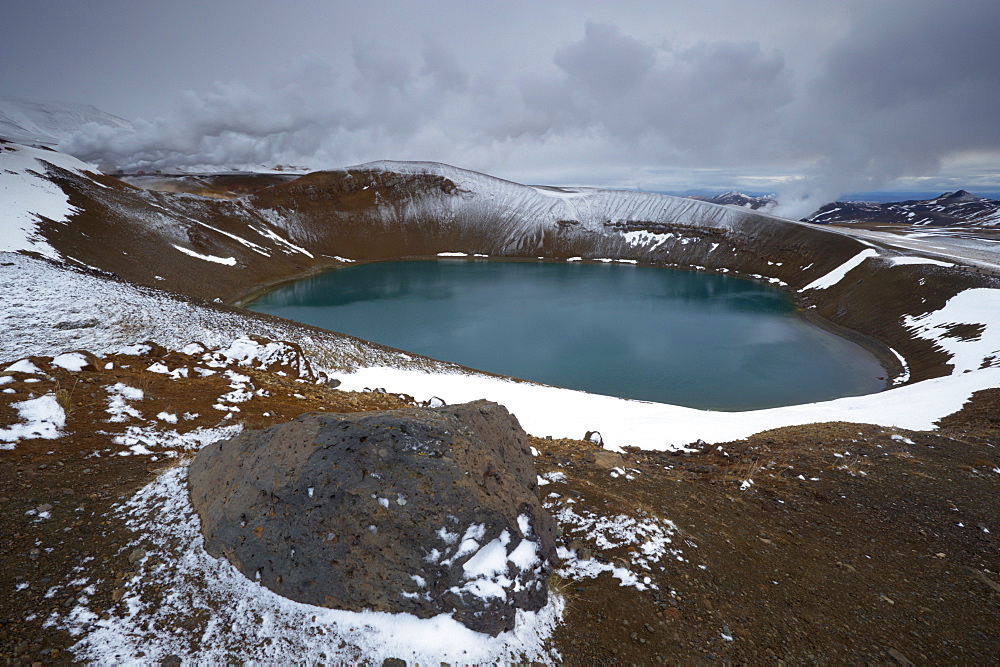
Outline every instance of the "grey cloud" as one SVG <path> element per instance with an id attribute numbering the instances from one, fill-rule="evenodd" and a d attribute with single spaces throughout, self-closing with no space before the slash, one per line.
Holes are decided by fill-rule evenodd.
<path id="1" fill-rule="evenodd" d="M 639 156 L 648 159 L 658 155 L 690 164 L 722 159 L 745 159 L 761 154 L 754 144 L 765 142 L 777 121 L 776 113 L 793 99 L 794 81 L 779 52 L 767 52 L 756 42 L 735 43 L 724 41 L 698 44 L 678 51 L 665 44 L 643 44 L 610 26 L 589 23 L 582 39 L 559 50 L 554 59 L 560 70 L 546 77 L 535 77 L 523 82 L 522 91 L 527 107 L 551 119 L 548 126 L 561 133 L 600 132 L 632 151 L 640 146 Z"/>
<path id="2" fill-rule="evenodd" d="M 459 51 L 438 32 L 408 40 L 376 41 L 354 36 L 346 59 L 308 56 L 251 83 L 231 81 L 179 96 L 174 111 L 159 118 L 135 121 L 133 133 L 92 126 L 81 131 L 63 148 L 86 159 L 111 161 L 131 169 L 293 163 L 323 169 L 379 158 L 440 160 L 509 177 L 676 189 L 672 184 L 709 185 L 713 174 L 730 180 L 713 184 L 731 188 L 739 175 L 780 178 L 797 173 L 780 191 L 787 215 L 801 215 L 846 192 L 882 187 L 900 177 L 935 175 L 945 163 L 966 151 L 1000 152 L 994 112 L 1000 102 L 1000 78 L 994 68 L 1000 57 L 994 35 L 1000 22 L 1000 3 L 973 0 L 945 5 L 927 0 L 885 1 L 845 14 L 851 21 L 840 37 L 820 46 L 807 68 L 773 45 L 753 39 L 683 39 L 686 30 L 637 33 L 612 22 L 582 21 L 570 38 L 553 38 L 545 49 L 532 42 L 532 52 L 545 51 L 544 59 L 512 63 Z"/>
<path id="3" fill-rule="evenodd" d="M 623 35 L 615 25 L 587 22 L 583 39 L 558 49 L 554 54 L 553 61 L 570 79 L 581 84 L 583 88 L 597 99 L 622 95 L 639 84 L 653 66 L 657 55 L 653 48 L 632 37 Z"/>
<path id="4" fill-rule="evenodd" d="M 390 86 L 401 89 L 411 82 L 410 70 L 408 62 L 404 57 L 391 51 L 384 45 L 354 38 L 352 52 L 354 65 L 363 82 L 373 82 L 380 86 Z"/>
<path id="5" fill-rule="evenodd" d="M 425 35 L 421 53 L 424 63 L 423 73 L 427 74 L 437 80 L 441 88 L 453 91 L 464 92 L 468 84 L 468 76 L 466 72 L 460 65 L 455 55 L 436 40 Z"/>
<path id="6" fill-rule="evenodd" d="M 823 69 L 803 91 L 788 140 L 803 148 L 801 156 L 815 161 L 806 178 L 794 183 L 782 193 L 783 205 L 779 212 L 794 217 L 809 213 L 819 205 L 848 192 L 882 187 L 900 177 L 929 176 L 939 171 L 945 159 L 970 150 L 1000 151 L 1000 139 L 995 110 L 1000 102 L 1000 79 L 995 63 L 1000 62 L 1000 47 L 995 36 L 1000 24 L 1000 4 L 975 1 L 945 4 L 923 1 L 874 4 L 856 17 L 851 32 L 832 49 Z"/>

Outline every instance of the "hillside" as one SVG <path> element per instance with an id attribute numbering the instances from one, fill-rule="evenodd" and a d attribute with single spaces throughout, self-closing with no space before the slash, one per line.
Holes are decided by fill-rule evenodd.
<path id="1" fill-rule="evenodd" d="M 1000 280 L 961 260 L 932 259 L 883 237 L 866 240 L 844 230 L 777 218 L 745 209 L 645 193 L 526 186 L 435 163 L 380 162 L 298 176 L 158 176 L 134 184 L 93 172 L 91 166 L 54 151 L 0 142 L 0 421 L 0 518 L 11 539 L 0 552 L 11 566 L 0 579 L 0 657 L 21 662 L 152 660 L 370 662 L 396 657 L 413 662 L 725 660 L 987 662 L 997 653 L 998 614 L 980 613 L 997 602 L 998 431 L 995 417 L 1000 386 Z M 204 553 L 184 488 L 186 460 L 206 442 L 288 420 L 300 412 L 386 409 L 435 399 L 452 404 L 485 397 L 508 406 L 531 436 L 546 503 L 561 525 L 559 578 L 545 612 L 491 641 L 412 619 L 337 616 L 333 611 L 279 599 Z M 499 377 L 240 309 L 233 304 L 267 286 L 330 267 L 404 257 L 433 258 L 441 253 L 563 260 L 621 261 L 731 274 L 769 282 L 791 293 L 810 317 L 872 347 L 884 360 L 895 388 L 870 396 L 744 413 L 718 413 L 593 395 Z M 576 439 L 599 430 L 607 448 Z"/>

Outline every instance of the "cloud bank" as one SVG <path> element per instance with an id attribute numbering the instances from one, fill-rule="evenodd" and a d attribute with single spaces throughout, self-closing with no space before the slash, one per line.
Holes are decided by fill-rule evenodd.
<path id="1" fill-rule="evenodd" d="M 513 178 L 558 184 L 577 183 L 673 190 L 699 186 L 776 188 L 782 200 L 781 214 L 796 218 L 847 192 L 876 189 L 903 177 L 932 176 L 974 154 L 996 164 L 1000 141 L 995 118 L 1000 98 L 1000 42 L 994 38 L 1000 22 L 1000 4 L 990 1 L 951 3 L 915 1 L 871 3 L 854 13 L 843 37 L 832 41 L 811 66 L 797 68 L 781 50 L 752 39 L 681 42 L 627 32 L 613 22 L 582 21 L 576 37 L 558 45 L 532 67 L 505 67 L 470 58 L 430 35 L 407 48 L 355 37 L 349 61 L 335 62 L 311 55 L 273 74 L 264 84 L 216 83 L 210 90 L 184 92 L 171 112 L 151 120 L 137 119 L 129 131 L 91 124 L 60 147 L 85 160 L 110 162 L 129 170 L 233 168 L 282 164 L 327 169 L 381 158 L 437 160 Z"/>

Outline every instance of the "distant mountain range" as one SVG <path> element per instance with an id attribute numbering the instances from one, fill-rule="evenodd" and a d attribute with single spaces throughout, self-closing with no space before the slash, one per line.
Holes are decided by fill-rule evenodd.
<path id="1" fill-rule="evenodd" d="M 723 205 L 734 206 L 756 210 L 761 209 L 767 210 L 774 207 L 777 203 L 774 195 L 754 196 L 735 191 L 730 191 L 719 195 L 711 196 L 690 196 L 687 198 Z"/>
<path id="2" fill-rule="evenodd" d="M 1000 201 L 980 197 L 963 190 L 945 193 L 933 199 L 883 203 L 859 202 L 836 202 L 825 205 L 803 221 L 822 224 L 855 222 L 878 223 L 899 223 L 920 226 L 955 227 L 1000 227 Z"/>

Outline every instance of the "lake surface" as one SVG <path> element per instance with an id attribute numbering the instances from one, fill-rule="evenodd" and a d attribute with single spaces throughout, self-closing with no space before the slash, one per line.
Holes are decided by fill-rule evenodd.
<path id="1" fill-rule="evenodd" d="M 440 260 L 374 263 L 328 272 L 281 287 L 250 304 L 248 308 L 475 368 L 589 392 L 701 408 L 740 410 L 796 404 L 881 391 L 886 371 L 866 349 L 805 321 L 784 293 L 763 284 L 724 276 L 620 264 Z"/>

